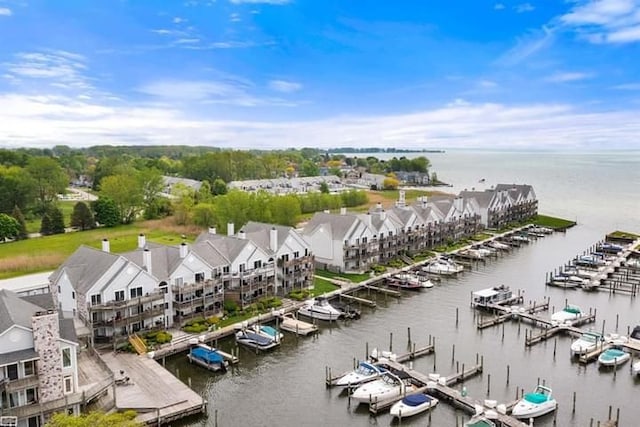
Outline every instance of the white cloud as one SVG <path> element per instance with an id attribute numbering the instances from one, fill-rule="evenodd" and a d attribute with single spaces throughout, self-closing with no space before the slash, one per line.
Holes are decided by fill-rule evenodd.
<path id="1" fill-rule="evenodd" d="M 174 17 L 172 21 L 175 24 L 179 24 L 183 23 L 187 21 L 185 18 L 178 17 Z"/>
<path id="2" fill-rule="evenodd" d="M 585 2 L 577 3 L 570 12 L 560 17 L 560 22 L 566 26 L 573 29 L 582 37 L 592 43 L 630 43 L 640 41 L 640 3 L 636 0 L 589 0 Z"/>
<path id="3" fill-rule="evenodd" d="M 635 147 L 640 129 L 639 110 L 624 110 L 601 112 L 581 112 L 569 105 L 539 104 L 512 106 L 497 104 L 472 104 L 463 100 L 457 100 L 443 107 L 405 114 L 366 116 L 337 116 L 333 118 L 301 121 L 219 120 L 202 118 L 181 110 L 174 104 L 168 107 L 142 105 L 102 104 L 95 100 L 81 100 L 69 97 L 0 94 L 0 123 L 0 138 L 6 146 L 47 147 L 61 143 L 75 147 L 99 144 L 181 144 L 244 148 L 256 147 L 271 148 L 311 146 L 326 148 L 344 145 L 361 146 L 423 148 L 427 147 L 448 148 L 480 147 L 511 148 L 515 146 L 542 148 L 601 148 L 603 139 L 612 143 L 606 149 Z"/>
<path id="4" fill-rule="evenodd" d="M 505 5 L 501 3 L 496 3 L 494 6 L 494 10 L 501 10 L 505 9 Z"/>
<path id="5" fill-rule="evenodd" d="M 515 46 L 504 54 L 498 59 L 498 63 L 510 66 L 515 65 L 523 61 L 549 46 L 553 43 L 555 37 L 553 29 L 544 25 L 540 30 L 534 30 L 522 37 L 518 39 Z"/>
<path id="6" fill-rule="evenodd" d="M 8 8 L 4 7 L 0 7 L 0 16 L 12 16 L 12 10 Z"/>
<path id="7" fill-rule="evenodd" d="M 233 22 L 240 22 L 242 20 L 239 14 L 240 13 L 231 13 L 230 16 L 230 21 Z"/>
<path id="8" fill-rule="evenodd" d="M 482 80 L 478 82 L 478 86 L 481 88 L 483 88 L 488 89 L 497 87 L 499 85 L 495 82 L 490 80 Z"/>
<path id="9" fill-rule="evenodd" d="M 281 80 L 272 80 L 268 82 L 268 87 L 272 90 L 285 93 L 290 93 L 298 91 L 302 88 L 302 84 L 296 82 Z"/>
<path id="10" fill-rule="evenodd" d="M 523 4 L 515 5 L 514 10 L 518 13 L 522 13 L 531 12 L 535 10 L 535 7 L 529 3 L 521 3 Z"/>
<path id="11" fill-rule="evenodd" d="M 291 0 L 230 0 L 231 3 L 236 4 L 261 4 L 280 5 L 284 5 L 290 3 Z"/>
<path id="12" fill-rule="evenodd" d="M 545 80 L 549 82 L 559 83 L 570 82 L 588 79 L 595 77 L 592 73 L 574 72 L 559 72 L 547 77 Z"/>
<path id="13" fill-rule="evenodd" d="M 613 88 L 618 90 L 622 90 L 635 91 L 640 90 L 640 83 L 628 83 L 626 84 L 622 84 L 614 86 Z"/>

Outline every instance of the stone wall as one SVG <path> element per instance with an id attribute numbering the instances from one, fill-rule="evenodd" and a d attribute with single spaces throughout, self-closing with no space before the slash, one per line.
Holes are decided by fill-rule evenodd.
<path id="1" fill-rule="evenodd" d="M 54 311 L 50 313 L 44 312 L 41 314 L 37 314 L 32 317 L 32 323 L 34 347 L 40 358 L 37 362 L 37 369 L 39 381 L 39 400 L 43 403 L 64 397 L 64 390 L 62 368 L 62 356 L 58 338 L 60 338 L 58 313 Z"/>

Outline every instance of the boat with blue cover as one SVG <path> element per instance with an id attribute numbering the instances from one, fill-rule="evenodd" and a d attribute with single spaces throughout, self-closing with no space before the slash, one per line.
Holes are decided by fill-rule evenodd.
<path id="1" fill-rule="evenodd" d="M 280 344 L 280 341 L 274 338 L 265 336 L 252 331 L 248 329 L 243 329 L 236 332 L 236 341 L 238 343 L 257 350 L 268 350 L 277 346 Z"/>
<path id="2" fill-rule="evenodd" d="M 266 325 L 260 325 L 257 324 L 247 327 L 247 330 L 266 337 L 271 338 L 277 341 L 281 341 L 283 339 L 284 335 L 274 327 Z"/>
<path id="3" fill-rule="evenodd" d="M 390 409 L 390 413 L 393 417 L 402 418 L 413 416 L 426 411 L 436 406 L 440 402 L 436 398 L 423 393 L 414 394 L 408 395 L 401 400 L 395 403 Z"/>
<path id="4" fill-rule="evenodd" d="M 212 371 L 227 371 L 228 363 L 220 353 L 214 349 L 204 344 L 199 344 L 192 347 L 187 355 L 189 361 Z"/>

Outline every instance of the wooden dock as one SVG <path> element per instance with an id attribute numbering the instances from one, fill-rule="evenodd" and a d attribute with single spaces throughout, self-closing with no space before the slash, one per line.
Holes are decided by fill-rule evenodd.
<path id="1" fill-rule="evenodd" d="M 350 301 L 358 302 L 359 303 L 367 306 L 371 308 L 375 308 L 378 304 L 374 301 L 363 298 L 357 297 L 349 294 L 343 293 L 341 293 L 338 298 L 341 299 L 346 299 Z"/>

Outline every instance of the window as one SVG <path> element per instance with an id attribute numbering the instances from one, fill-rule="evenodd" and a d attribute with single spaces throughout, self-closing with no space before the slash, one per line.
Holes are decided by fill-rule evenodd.
<path id="1" fill-rule="evenodd" d="M 68 347 L 62 349 L 62 354 L 63 368 L 71 367 L 71 349 Z"/>
<path id="2" fill-rule="evenodd" d="M 245 264 L 243 263 L 239 265 L 239 270 L 240 272 L 244 272 L 245 270 Z"/>
<path id="3" fill-rule="evenodd" d="M 28 427 L 40 427 L 40 417 L 38 416 L 33 416 L 28 419 Z"/>
<path id="4" fill-rule="evenodd" d="M 36 402 L 37 400 L 37 396 L 36 389 L 34 388 L 30 388 L 26 390 L 26 396 L 27 404 L 31 404 Z"/>
<path id="5" fill-rule="evenodd" d="M 200 283 L 204 281 L 205 279 L 205 274 L 202 272 L 195 274 L 195 279 L 196 283 Z"/>
<path id="6" fill-rule="evenodd" d="M 11 380 L 17 380 L 18 378 L 18 365 L 16 364 L 12 364 L 6 366 L 7 377 Z"/>
<path id="7" fill-rule="evenodd" d="M 31 376 L 35 374 L 35 361 L 31 360 L 33 361 L 30 361 L 24 362 L 24 375 L 27 376 Z"/>
<path id="8" fill-rule="evenodd" d="M 262 261 L 260 260 L 258 260 L 254 262 L 254 269 L 257 269 L 262 267 Z"/>
<path id="9" fill-rule="evenodd" d="M 136 287 L 138 288 L 134 288 L 130 289 L 130 294 L 131 298 L 141 297 L 142 295 L 142 287 Z"/>
<path id="10" fill-rule="evenodd" d="M 67 376 L 65 377 L 64 378 L 64 392 L 65 394 L 72 393 L 73 391 L 73 385 L 72 378 L 71 376 Z"/>
<path id="11" fill-rule="evenodd" d="M 118 290 L 116 291 L 115 292 L 115 301 L 124 301 L 125 297 L 125 295 L 124 290 Z"/>
<path id="12" fill-rule="evenodd" d="M 223 269 L 223 273 L 228 274 L 230 271 L 230 267 L 228 266 L 224 266 Z"/>
<path id="13" fill-rule="evenodd" d="M 91 304 L 92 306 L 101 304 L 101 296 L 100 294 L 96 294 L 91 296 Z"/>
<path id="14" fill-rule="evenodd" d="M 297 251 L 295 251 L 293 255 L 294 260 L 295 259 L 299 258 L 299 252 Z"/>
<path id="15" fill-rule="evenodd" d="M 76 300 L 75 299 L 75 293 L 76 292 L 72 291 L 72 299 Z"/>
<path id="16" fill-rule="evenodd" d="M 168 283 L 164 281 L 161 281 L 159 285 L 160 289 L 162 290 L 164 294 L 167 294 L 168 292 Z"/>
<path id="17" fill-rule="evenodd" d="M 183 279 L 182 277 L 179 277 L 175 278 L 175 285 L 178 286 L 182 286 L 183 284 Z"/>

